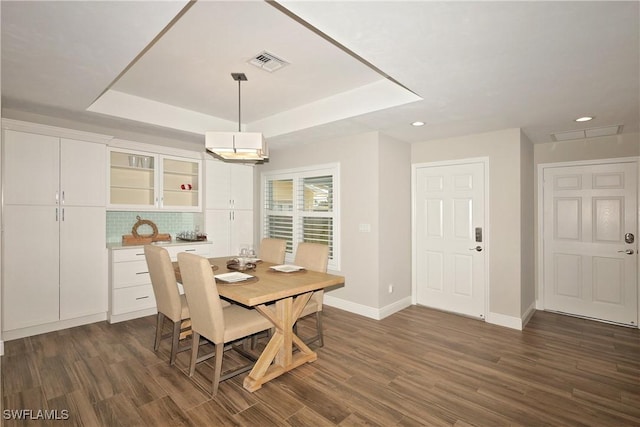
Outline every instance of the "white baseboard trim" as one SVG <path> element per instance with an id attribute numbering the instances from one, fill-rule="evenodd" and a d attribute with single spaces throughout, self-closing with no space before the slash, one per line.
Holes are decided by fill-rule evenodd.
<path id="1" fill-rule="evenodd" d="M 108 321 L 111 324 L 138 318 L 157 314 L 157 310 L 156 307 L 125 313 L 118 315 L 109 314 Z"/>
<path id="2" fill-rule="evenodd" d="M 518 330 L 522 330 L 523 326 L 521 318 L 510 316 L 505 315 L 497 313 L 489 312 L 487 317 L 486 322 L 492 324 Z"/>
<path id="3" fill-rule="evenodd" d="M 521 318 L 509 316 L 497 313 L 490 312 L 486 320 L 488 324 L 489 323 L 513 329 L 519 330 L 523 330 L 526 325 L 534 314 L 536 310 L 536 302 L 533 302 L 530 306 L 525 312 Z"/>
<path id="4" fill-rule="evenodd" d="M 408 307 L 412 305 L 411 295 L 400 300 L 381 308 L 379 311 L 379 319 L 382 319 L 391 315 Z"/>
<path id="5" fill-rule="evenodd" d="M 85 316 L 78 318 L 49 323 L 46 324 L 6 331 L 3 331 L 2 336 L 3 340 L 7 341 L 41 334 L 83 325 L 106 320 L 107 317 L 106 312 L 97 314 Z"/>
<path id="6" fill-rule="evenodd" d="M 409 306 L 412 305 L 411 298 L 410 296 L 379 309 L 330 296 L 325 294 L 324 299 L 324 303 L 325 305 L 337 308 L 356 314 L 377 320 L 380 320 Z"/>
<path id="7" fill-rule="evenodd" d="M 530 306 L 525 312 L 522 319 L 522 329 L 525 329 L 524 328 L 536 312 L 536 302 L 533 302 Z"/>

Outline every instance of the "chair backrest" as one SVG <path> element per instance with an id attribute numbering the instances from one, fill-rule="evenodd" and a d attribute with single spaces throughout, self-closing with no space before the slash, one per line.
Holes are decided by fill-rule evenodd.
<path id="1" fill-rule="evenodd" d="M 189 305 L 192 326 L 192 330 L 204 337 L 217 344 L 224 342 L 224 335 L 225 327 L 223 309 L 210 263 L 207 259 L 198 255 L 182 252 L 177 255 L 181 275 L 187 301 Z"/>
<path id="2" fill-rule="evenodd" d="M 153 288 L 158 312 L 163 314 L 174 322 L 181 320 L 182 306 L 179 291 L 176 280 L 174 268 L 168 252 L 165 248 L 151 245 L 144 245 L 144 251 L 145 257 Z"/>
<path id="3" fill-rule="evenodd" d="M 263 238 L 260 245 L 259 254 L 259 258 L 264 261 L 276 264 L 283 264 L 285 260 L 286 250 L 286 240 L 273 238 Z"/>
<path id="4" fill-rule="evenodd" d="M 308 270 L 318 271 L 323 273 L 327 271 L 329 249 L 328 245 L 314 243 L 300 242 L 297 247 L 294 262 L 294 264 L 303 267 Z"/>

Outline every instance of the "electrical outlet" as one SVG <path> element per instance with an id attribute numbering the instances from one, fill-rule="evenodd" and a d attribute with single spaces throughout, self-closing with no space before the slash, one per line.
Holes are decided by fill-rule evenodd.
<path id="1" fill-rule="evenodd" d="M 389 284 L 388 288 L 388 292 L 391 293 L 393 293 L 394 289 L 394 285 L 393 284 Z"/>

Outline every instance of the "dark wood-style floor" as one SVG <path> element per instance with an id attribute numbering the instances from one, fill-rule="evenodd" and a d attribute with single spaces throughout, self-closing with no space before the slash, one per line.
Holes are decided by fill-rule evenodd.
<path id="1" fill-rule="evenodd" d="M 325 308 L 325 347 L 318 349 L 318 359 L 272 381 L 253 394 L 242 389 L 244 374 L 222 384 L 216 398 L 210 398 L 183 373 L 189 353 L 179 353 L 177 367 L 168 367 L 168 341 L 157 354 L 153 352 L 154 316 L 111 325 L 104 322 L 7 342 L 2 360 L 3 410 L 28 409 L 69 410 L 69 420 L 57 422 L 4 420 L 5 425 L 166 426 L 206 426 L 229 425 L 252 426 L 291 426 L 368 425 L 391 426 L 504 426 L 640 426 L 640 331 L 539 311 L 522 332 L 414 305 L 379 322 L 329 307 Z M 300 334 L 308 332 L 310 323 L 300 326 Z M 229 358 L 230 364 L 240 362 L 239 356 Z"/>

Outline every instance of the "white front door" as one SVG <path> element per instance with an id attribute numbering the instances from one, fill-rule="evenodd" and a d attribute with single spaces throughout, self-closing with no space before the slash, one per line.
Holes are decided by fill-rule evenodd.
<path id="1" fill-rule="evenodd" d="M 487 238 L 485 224 L 485 165 L 482 161 L 439 166 L 417 167 L 415 174 L 415 278 L 416 300 L 418 304 L 479 318 L 485 318 L 486 307 L 485 296 L 485 244 Z"/>
<path id="2" fill-rule="evenodd" d="M 543 168 L 543 175 L 544 281 L 543 288 L 545 309 L 629 325 L 638 325 L 637 271 L 637 164 L 633 162 Z"/>

